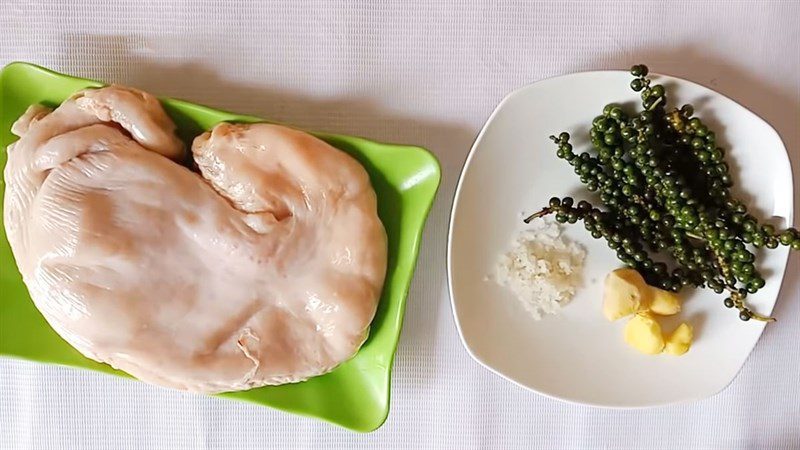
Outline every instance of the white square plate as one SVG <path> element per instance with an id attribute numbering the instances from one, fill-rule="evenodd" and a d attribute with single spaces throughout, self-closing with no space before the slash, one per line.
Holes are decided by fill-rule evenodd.
<path id="1" fill-rule="evenodd" d="M 666 333 L 687 319 L 695 328 L 695 343 L 683 357 L 642 355 L 623 343 L 624 319 L 610 324 L 601 314 L 602 282 L 607 272 L 621 265 L 604 241 L 592 239 L 582 225 L 564 225 L 566 237 L 587 248 L 583 285 L 561 314 L 534 321 L 506 289 L 488 280 L 499 255 L 507 250 L 516 233 L 525 228 L 521 214 L 539 210 L 553 196 L 573 195 L 577 200 L 590 198 L 569 165 L 555 156 L 555 147 L 547 136 L 569 130 L 577 153 L 588 147 L 588 125 L 607 103 L 638 103 L 640 97 L 629 88 L 630 73 L 617 71 L 579 73 L 540 81 L 509 94 L 494 111 L 476 140 L 461 175 L 454 200 L 448 244 L 448 277 L 454 315 L 464 345 L 472 356 L 489 370 L 535 392 L 562 400 L 605 407 L 643 407 L 702 399 L 721 391 L 734 379 L 762 332 L 765 323 L 755 321 L 741 322 L 735 311 L 724 308 L 722 296 L 705 289 L 684 289 L 684 312 L 661 322 Z M 759 117 L 727 97 L 692 82 L 667 76 L 653 75 L 653 80 L 666 86 L 671 107 L 692 102 L 697 113 L 715 131 L 734 174 L 734 194 L 744 199 L 756 216 L 781 227 L 791 224 L 793 199 L 792 173 L 784 146 L 776 131 Z M 776 301 L 787 262 L 789 248 L 757 251 L 758 266 L 768 284 L 748 299 L 755 311 L 768 316 Z"/>

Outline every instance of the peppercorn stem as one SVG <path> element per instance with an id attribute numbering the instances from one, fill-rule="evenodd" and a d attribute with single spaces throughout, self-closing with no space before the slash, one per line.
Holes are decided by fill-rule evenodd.
<path id="1" fill-rule="evenodd" d="M 688 237 L 705 242 L 706 241 L 704 238 L 689 231 L 685 231 L 684 234 Z"/>
<path id="2" fill-rule="evenodd" d="M 546 207 L 541 210 L 537 212 L 532 214 L 523 220 L 523 222 L 527 224 L 529 223 L 534 219 L 552 213 L 553 211 L 550 207 Z"/>
<path id="3" fill-rule="evenodd" d="M 660 97 L 656 99 L 656 101 L 651 104 L 649 108 L 647 108 L 648 111 L 652 111 L 656 106 L 662 102 L 663 98 L 664 97 Z"/>
<path id="4" fill-rule="evenodd" d="M 764 322 L 775 322 L 776 318 L 763 316 L 745 307 L 744 301 L 740 293 L 736 290 L 728 286 L 724 286 L 728 291 L 732 293 L 731 297 L 733 300 L 736 307 L 739 311 L 743 311 L 746 309 L 751 319 L 752 319 Z"/>
<path id="5" fill-rule="evenodd" d="M 766 317 L 758 314 L 750 310 L 749 312 L 751 319 L 752 319 L 764 322 L 776 322 L 776 319 L 772 317 Z"/>

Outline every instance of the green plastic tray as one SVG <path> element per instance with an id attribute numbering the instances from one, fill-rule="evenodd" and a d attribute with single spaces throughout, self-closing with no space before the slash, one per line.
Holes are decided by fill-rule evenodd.
<path id="1" fill-rule="evenodd" d="M 368 172 L 378 197 L 378 213 L 387 231 L 389 250 L 387 276 L 381 300 L 368 339 L 356 356 L 330 373 L 301 383 L 263 388 L 220 395 L 224 397 L 251 402 L 310 417 L 314 417 L 360 432 L 374 431 L 385 422 L 389 409 L 391 370 L 402 324 L 406 298 L 416 262 L 423 228 L 440 182 L 440 167 L 435 157 L 423 148 L 379 143 L 356 137 L 313 133 L 317 136 L 358 159 Z M 125 376 L 129 375 L 83 357 L 52 330 L 30 300 L 14 261 L 4 230 L 0 232 L 0 354 L 35 361 L 65 365 Z M 11 124 L 32 104 L 58 105 L 78 89 L 100 86 L 104 83 L 64 75 L 28 63 L 11 63 L 0 71 L 0 144 L 3 150 L 16 139 L 10 132 Z M 162 103 L 177 125 L 181 137 L 188 142 L 195 136 L 222 121 L 257 122 L 263 119 L 226 112 L 176 99 L 162 98 Z M 6 152 L 0 153 L 0 165 L 5 166 Z"/>

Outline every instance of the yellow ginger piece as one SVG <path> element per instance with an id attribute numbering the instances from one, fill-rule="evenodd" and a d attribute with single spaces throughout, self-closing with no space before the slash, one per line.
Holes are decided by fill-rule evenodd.
<path id="1" fill-rule="evenodd" d="M 672 292 L 653 287 L 651 290 L 651 301 L 649 309 L 652 312 L 659 315 L 673 315 L 681 311 L 681 304 L 678 295 Z"/>
<path id="2" fill-rule="evenodd" d="M 625 342 L 639 351 L 646 354 L 656 354 L 661 353 L 665 346 L 665 342 L 662 334 L 660 324 L 647 312 L 638 312 L 627 324 L 624 331 L 624 336 Z"/>
<path id="3" fill-rule="evenodd" d="M 664 351 L 669 354 L 678 356 L 687 352 L 691 345 L 693 337 L 693 329 L 688 323 L 683 323 L 677 327 L 677 328 L 666 340 Z"/>
<path id="4" fill-rule="evenodd" d="M 606 318 L 611 322 L 638 312 L 647 310 L 649 308 L 652 294 L 652 290 L 645 282 L 641 275 L 634 269 L 625 268 L 615 270 L 606 277 L 604 285 L 603 308 L 603 312 Z"/>
<path id="5" fill-rule="evenodd" d="M 668 338 L 663 335 L 660 325 L 652 314 L 665 316 L 677 314 L 681 309 L 680 298 L 674 293 L 647 285 L 641 275 L 634 269 L 625 268 L 615 270 L 606 277 L 604 285 L 603 306 L 603 313 L 608 320 L 613 321 L 627 316 L 634 315 L 624 328 L 624 339 L 627 344 L 645 354 L 658 354 L 663 351 L 673 355 L 681 355 L 690 349 L 693 335 L 691 326 L 685 323 L 681 324 Z"/>

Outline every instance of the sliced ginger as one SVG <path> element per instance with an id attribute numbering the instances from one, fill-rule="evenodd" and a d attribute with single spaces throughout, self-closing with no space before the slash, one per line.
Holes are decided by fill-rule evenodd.
<path id="1" fill-rule="evenodd" d="M 627 268 L 615 270 L 606 277 L 604 285 L 603 310 L 604 315 L 608 320 L 613 321 L 647 309 L 650 305 L 651 297 L 651 291 L 640 274 L 636 270 Z"/>
<path id="2" fill-rule="evenodd" d="M 665 341 L 660 326 L 650 313 L 646 312 L 638 312 L 627 324 L 624 331 L 624 338 L 627 343 L 641 352 L 647 354 L 656 354 L 661 353 L 665 346 Z"/>
<path id="3" fill-rule="evenodd" d="M 693 337 L 693 329 L 688 323 L 682 323 L 666 340 L 664 351 L 669 354 L 678 356 L 687 352 L 690 348 Z"/>
<path id="4" fill-rule="evenodd" d="M 691 326 L 685 323 L 681 324 L 669 337 L 664 337 L 660 325 L 653 314 L 664 316 L 677 314 L 682 309 L 679 297 L 674 293 L 647 285 L 641 275 L 634 269 L 625 268 L 615 270 L 606 277 L 604 286 L 603 307 L 603 314 L 610 321 L 633 315 L 624 330 L 624 338 L 626 343 L 645 354 L 657 354 L 663 351 L 673 355 L 681 355 L 690 349 L 693 336 Z"/>
<path id="5" fill-rule="evenodd" d="M 675 293 L 657 288 L 648 286 L 651 291 L 651 301 L 649 309 L 653 313 L 666 316 L 678 313 L 681 309 L 680 299 Z"/>

